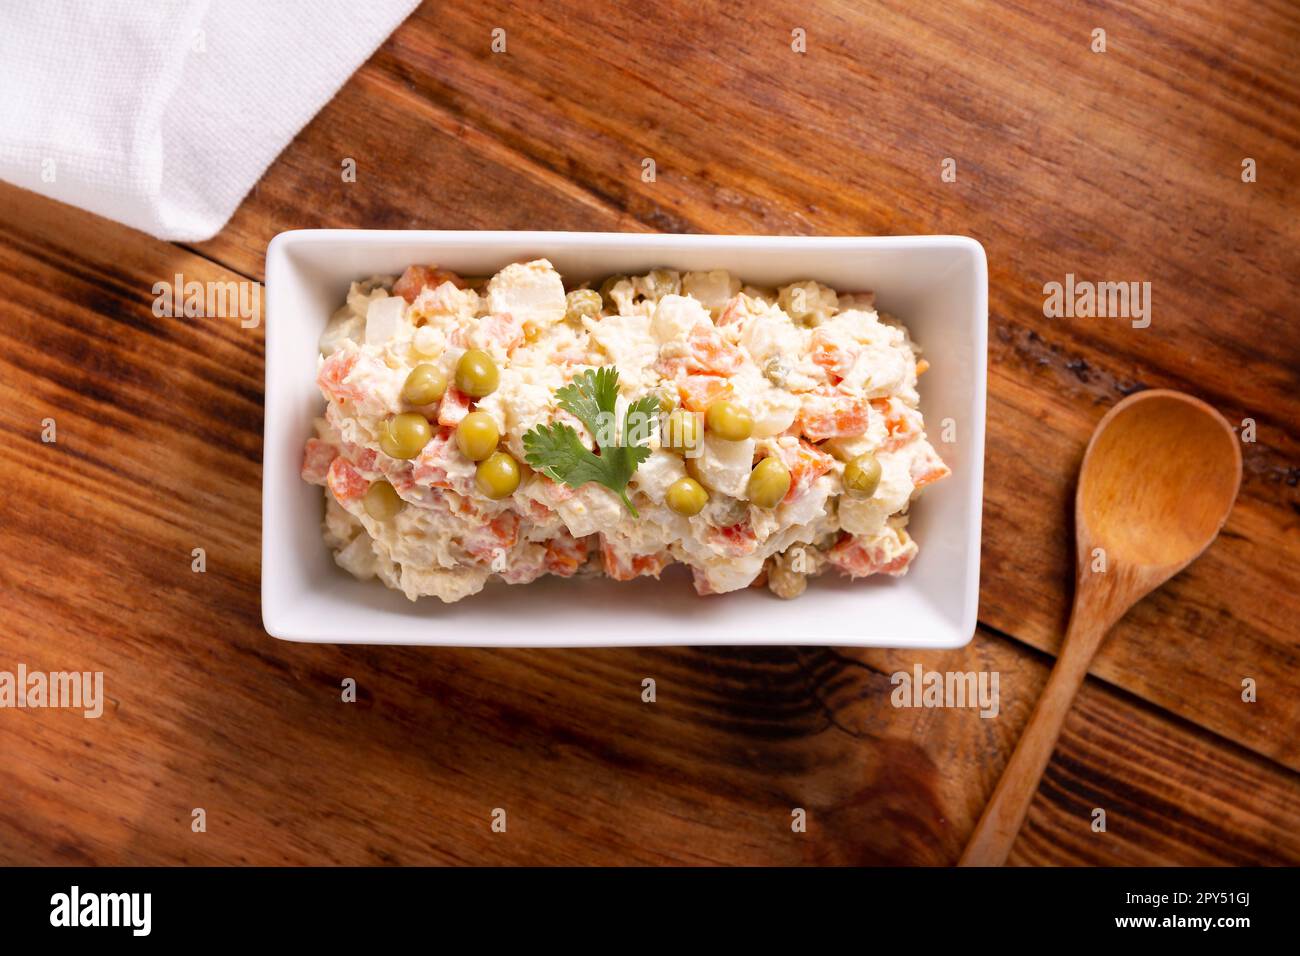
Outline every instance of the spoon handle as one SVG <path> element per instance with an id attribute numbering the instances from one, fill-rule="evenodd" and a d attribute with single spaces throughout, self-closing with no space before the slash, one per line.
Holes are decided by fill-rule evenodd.
<path id="1" fill-rule="evenodd" d="M 1106 629 L 1076 614 L 1072 619 L 1059 657 L 1026 728 L 989 801 L 959 862 L 960 866 L 999 866 L 1004 863 L 1015 840 L 1054 748 L 1065 718 Z"/>

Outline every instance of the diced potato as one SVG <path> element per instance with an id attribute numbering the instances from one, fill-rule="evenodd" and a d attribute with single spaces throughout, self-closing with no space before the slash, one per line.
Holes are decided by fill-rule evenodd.
<path id="1" fill-rule="evenodd" d="M 734 296 L 739 293 L 741 285 L 740 280 L 723 269 L 705 272 L 687 272 L 682 278 L 682 288 L 683 294 L 694 298 L 714 315 L 720 312 Z"/>
<path id="2" fill-rule="evenodd" d="M 656 503 L 662 502 L 668 487 L 674 482 L 686 475 L 683 459 L 678 455 L 662 450 L 655 450 L 638 468 L 630 484 L 645 494 Z"/>
<path id="3" fill-rule="evenodd" d="M 797 321 L 813 324 L 828 317 L 838 309 L 838 297 L 833 289 L 813 281 L 804 281 L 790 284 L 779 289 L 778 300 L 781 309 Z"/>
<path id="4" fill-rule="evenodd" d="M 377 563 L 373 547 L 373 541 L 369 535 L 363 532 L 355 537 L 351 542 L 336 553 L 335 560 L 338 565 L 358 579 L 364 580 L 375 576 Z"/>
<path id="5" fill-rule="evenodd" d="M 760 552 L 743 557 L 729 557 L 703 565 L 702 572 L 711 593 L 720 594 L 742 589 L 748 587 L 763 569 L 765 559 Z"/>
<path id="6" fill-rule="evenodd" d="M 755 388 L 752 393 L 746 394 L 745 402 L 754 420 L 753 438 L 764 438 L 778 435 L 786 431 L 794 422 L 800 407 L 799 399 L 788 392 L 769 385 L 765 387 Z"/>
<path id="7" fill-rule="evenodd" d="M 752 465 L 755 443 L 752 438 L 741 441 L 728 441 L 712 437 L 706 434 L 701 446 L 701 454 L 692 461 L 702 483 L 708 488 L 736 498 L 744 497 Z"/>
<path id="8" fill-rule="evenodd" d="M 323 356 L 328 356 L 342 346 L 345 341 L 361 342 L 365 335 L 365 320 L 363 315 L 358 315 L 349 306 L 344 306 L 335 312 L 318 341 L 318 348 Z"/>
<path id="9" fill-rule="evenodd" d="M 701 323 L 710 323 L 710 317 L 698 301 L 683 296 L 669 295 L 660 300 L 651 320 L 650 329 L 651 334 L 660 346 L 670 343 L 685 343 L 692 329 Z"/>
<path id="10" fill-rule="evenodd" d="M 543 330 L 563 320 L 566 310 L 566 298 L 562 280 L 549 261 L 542 259 L 523 264 L 515 263 L 507 266 L 493 277 L 488 284 L 487 300 L 489 312 L 496 314 L 508 313 L 523 323 L 525 329 L 531 331 Z"/>
<path id="11" fill-rule="evenodd" d="M 914 489 L 914 484 L 910 474 L 912 455 L 908 453 L 897 454 L 883 453 L 876 456 L 881 466 L 881 479 L 874 494 L 870 498 L 861 499 L 843 495 L 839 499 L 839 520 L 844 530 L 856 535 L 870 535 L 879 533 L 885 525 L 888 518 L 906 506 Z"/>
<path id="12" fill-rule="evenodd" d="M 588 484 L 576 490 L 573 496 L 557 503 L 556 507 L 571 534 L 578 538 L 617 526 L 623 514 L 623 505 L 614 493 L 600 485 Z"/>
<path id="13" fill-rule="evenodd" d="M 393 340 L 408 336 L 413 329 L 406 317 L 407 302 L 399 296 L 386 296 L 371 301 L 366 314 L 365 345 L 383 345 Z"/>

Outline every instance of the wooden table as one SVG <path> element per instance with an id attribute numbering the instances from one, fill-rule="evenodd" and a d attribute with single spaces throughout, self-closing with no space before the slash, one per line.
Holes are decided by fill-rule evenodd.
<path id="1" fill-rule="evenodd" d="M 0 668 L 104 670 L 109 706 L 99 721 L 58 710 L 0 710 L 0 863 L 953 863 L 1042 688 L 1068 614 L 1072 482 L 1091 427 L 1119 397 L 1146 386 L 1188 389 L 1255 430 L 1237 508 L 1211 551 L 1119 624 L 1082 691 L 1011 858 L 1018 864 L 1300 863 L 1300 340 L 1298 8 L 1286 5 L 1060 3 L 634 4 L 623 10 L 495 2 L 424 7 L 396 33 L 282 154 L 218 237 L 192 247 L 169 244 L 6 186 L 0 190 L 0 421 L 3 425 Z M 265 244 L 277 231 L 304 226 L 827 234 L 966 233 L 985 244 L 990 270 L 990 386 L 980 629 L 970 646 L 951 652 L 704 648 L 582 651 L 455 650 L 297 646 L 268 638 L 258 616 L 263 333 L 230 319 L 157 319 L 151 311 L 155 281 L 263 277 Z M 998 670 L 1002 714 L 892 708 L 890 674 L 920 662 L 929 670 Z M 1069 274 L 1095 281 L 1151 281 L 1152 323 L 1044 317 L 1043 285 Z M 657 703 L 641 702 L 642 678 L 657 679 Z M 791 809 L 807 810 L 807 833 L 791 832 Z M 57 443 L 41 442 L 44 418 L 57 420 Z M 494 808 L 508 810 L 506 833 L 490 828 Z M 357 702 L 340 701 L 346 677 L 357 680 Z M 206 549 L 207 573 L 190 570 L 196 547 Z M 490 51 L 496 27 L 506 30 L 507 52 Z M 1107 832 L 1092 832 L 1093 809 L 1106 810 Z M 1094 28 L 1106 30 L 1106 53 L 1092 52 Z M 1242 679 L 1255 680 L 1257 701 L 1242 701 Z M 1242 182 L 1244 158 L 1254 159 L 1258 181 Z"/>

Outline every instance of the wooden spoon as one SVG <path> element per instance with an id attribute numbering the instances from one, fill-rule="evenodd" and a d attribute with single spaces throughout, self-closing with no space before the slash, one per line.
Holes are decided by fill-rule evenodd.
<path id="1" fill-rule="evenodd" d="M 1219 533 L 1235 500 L 1241 478 L 1241 455 L 1237 436 L 1219 412 L 1194 397 L 1175 391 L 1150 389 L 1125 398 L 1104 416 L 1093 435 L 1082 462 L 1076 500 L 1076 590 L 1069 626 L 1059 657 L 1033 714 L 961 858 L 960 866 L 1003 865 L 1049 760 L 1069 708 L 1107 631 L 1138 601 L 1198 557 Z"/>

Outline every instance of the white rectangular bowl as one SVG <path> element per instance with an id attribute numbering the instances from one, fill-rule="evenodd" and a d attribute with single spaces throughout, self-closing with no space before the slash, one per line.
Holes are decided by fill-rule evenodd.
<path id="1" fill-rule="evenodd" d="M 475 646 L 585 646 L 707 644 L 792 644 L 944 648 L 965 645 L 974 633 L 977 610 L 986 388 L 987 278 L 984 248 L 965 237 L 832 238 L 521 232 L 303 230 L 281 233 L 268 246 L 266 273 L 266 372 L 263 477 L 262 610 L 265 629 L 276 638 L 311 642 Z M 357 581 L 336 566 L 322 539 L 323 491 L 299 479 L 303 445 L 324 405 L 315 383 L 319 334 L 354 280 L 376 274 L 399 274 L 409 264 L 435 263 L 464 275 L 491 275 L 512 261 L 548 257 L 568 284 L 659 267 L 686 270 L 726 269 L 752 283 L 771 286 L 812 278 L 841 291 L 875 290 L 878 306 L 906 323 L 933 367 L 921 381 L 922 407 L 930 437 L 954 474 L 928 489 L 913 506 L 909 529 L 921 550 L 907 575 L 852 581 L 831 573 L 811 581 L 803 597 L 785 602 L 758 588 L 701 599 L 681 566 L 670 566 L 660 581 L 544 580 L 518 587 L 496 583 L 457 604 L 445 605 L 430 597 L 415 603 L 374 581 Z M 948 418 L 955 440 L 940 438 Z"/>

